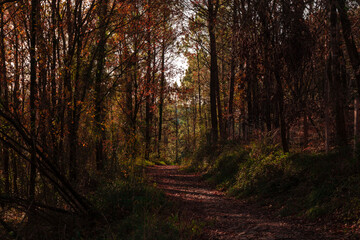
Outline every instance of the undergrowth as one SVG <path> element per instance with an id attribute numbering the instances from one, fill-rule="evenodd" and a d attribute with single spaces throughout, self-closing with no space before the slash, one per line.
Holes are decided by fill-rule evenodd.
<path id="1" fill-rule="evenodd" d="M 327 216 L 333 216 L 347 222 L 357 222 L 360 215 L 360 174 L 358 170 L 358 161 L 352 157 L 347 150 L 338 150 L 329 154 L 319 153 L 284 153 L 279 146 L 262 141 L 245 146 L 237 144 L 224 144 L 219 146 L 214 150 L 209 150 L 207 145 L 194 154 L 193 164 L 198 170 L 206 170 L 205 178 L 220 189 L 224 189 L 231 195 L 236 197 L 252 199 L 262 204 L 270 205 L 278 210 L 279 215 L 284 216 L 294 215 L 305 216 L 311 219 L 316 219 Z"/>
<path id="2" fill-rule="evenodd" d="M 179 220 L 178 213 L 174 204 L 166 199 L 164 193 L 160 191 L 153 186 L 145 184 L 140 181 L 133 182 L 115 181 L 102 187 L 93 195 L 92 200 L 97 207 L 104 215 L 106 219 L 106 223 L 99 229 L 95 239 L 186 239 L 190 239 L 200 233 L 193 230 L 196 223 L 184 223 Z"/>
<path id="3" fill-rule="evenodd" d="M 153 240 L 194 239 L 201 234 L 201 224 L 196 222 L 187 222 L 182 219 L 177 204 L 166 199 L 165 194 L 143 176 L 143 171 L 145 166 L 171 164 L 164 158 L 158 158 L 154 157 L 148 162 L 138 159 L 134 167 L 133 176 L 131 176 L 131 167 L 122 166 L 123 171 L 120 171 L 115 179 L 104 178 L 99 186 L 93 194 L 89 197 L 94 206 L 103 214 L 105 220 L 96 231 L 96 232 L 79 239 L 114 239 L 135 240 L 142 239 Z"/>
<path id="4" fill-rule="evenodd" d="M 107 176 L 93 176 L 96 180 L 96 184 L 91 185 L 94 187 L 87 191 L 87 197 L 95 211 L 101 215 L 92 216 L 80 216 L 76 214 L 47 212 L 42 216 L 32 217 L 32 221 L 22 221 L 17 224 L 13 224 L 18 230 L 17 234 L 13 233 L 7 234 L 0 227 L 0 239 L 20 239 L 19 236 L 23 239 L 86 240 L 139 240 L 137 239 L 157 240 L 196 239 L 201 234 L 202 224 L 196 221 L 187 221 L 183 219 L 180 211 L 180 207 L 174 203 L 166 199 L 165 194 L 148 181 L 142 174 L 143 170 L 143 166 L 136 164 L 133 170 L 128 166 L 123 166 L 114 174 Z M 18 214 L 15 208 L 12 215 Z M 151 165 L 149 162 L 144 165 Z M 22 214 L 19 218 L 23 218 Z"/>

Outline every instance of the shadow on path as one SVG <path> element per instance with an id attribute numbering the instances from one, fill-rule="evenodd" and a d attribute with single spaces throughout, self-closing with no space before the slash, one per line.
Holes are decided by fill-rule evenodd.
<path id="1" fill-rule="evenodd" d="M 152 166 L 147 169 L 147 174 L 157 185 L 161 189 L 163 189 L 168 196 L 176 201 L 180 202 L 181 210 L 187 212 L 187 216 L 192 219 L 197 219 L 209 223 L 205 226 L 203 239 L 249 239 L 270 240 L 301 239 L 305 240 L 332 239 L 350 239 L 342 236 L 340 232 L 331 232 L 326 230 L 326 226 L 319 226 L 307 223 L 301 220 L 282 219 L 273 215 L 270 211 L 250 203 L 244 201 L 226 197 L 222 192 L 212 189 L 205 183 L 201 179 L 199 174 L 191 174 L 182 172 L 178 166 Z"/>

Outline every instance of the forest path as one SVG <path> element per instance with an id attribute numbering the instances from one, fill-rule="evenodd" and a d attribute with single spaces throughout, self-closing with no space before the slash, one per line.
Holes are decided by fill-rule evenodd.
<path id="1" fill-rule="evenodd" d="M 330 232 L 331 227 L 319 224 L 309 223 L 300 219 L 279 218 L 276 214 L 268 209 L 240 200 L 228 197 L 222 192 L 213 189 L 201 179 L 201 174 L 188 173 L 182 172 L 179 166 L 152 166 L 147 169 L 147 174 L 153 181 L 157 183 L 157 187 L 165 191 L 166 195 L 173 200 L 179 203 L 182 218 L 189 221 L 193 219 L 206 223 L 204 229 L 202 239 L 256 239 L 260 240 L 264 239 L 269 240 L 302 239 L 307 240 L 314 239 L 355 239 L 350 237 L 346 237 L 340 232 Z"/>

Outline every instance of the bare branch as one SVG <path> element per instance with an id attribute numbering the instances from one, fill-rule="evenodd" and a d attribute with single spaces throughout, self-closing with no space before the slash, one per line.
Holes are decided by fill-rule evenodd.
<path id="1" fill-rule="evenodd" d="M 0 6 L 5 5 L 3 4 L 14 2 L 18 0 L 4 0 L 0 2 Z"/>

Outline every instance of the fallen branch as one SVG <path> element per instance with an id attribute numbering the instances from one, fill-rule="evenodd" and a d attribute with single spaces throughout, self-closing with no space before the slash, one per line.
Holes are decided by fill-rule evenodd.
<path id="1" fill-rule="evenodd" d="M 25 199 L 18 198 L 6 196 L 1 196 L 0 194 L 0 203 L 9 204 L 16 204 L 22 207 L 28 207 L 31 203 L 34 207 L 39 208 L 41 208 L 55 212 L 65 214 L 73 214 L 73 212 L 68 211 L 61 208 L 50 206 L 37 202 L 31 202 Z"/>

